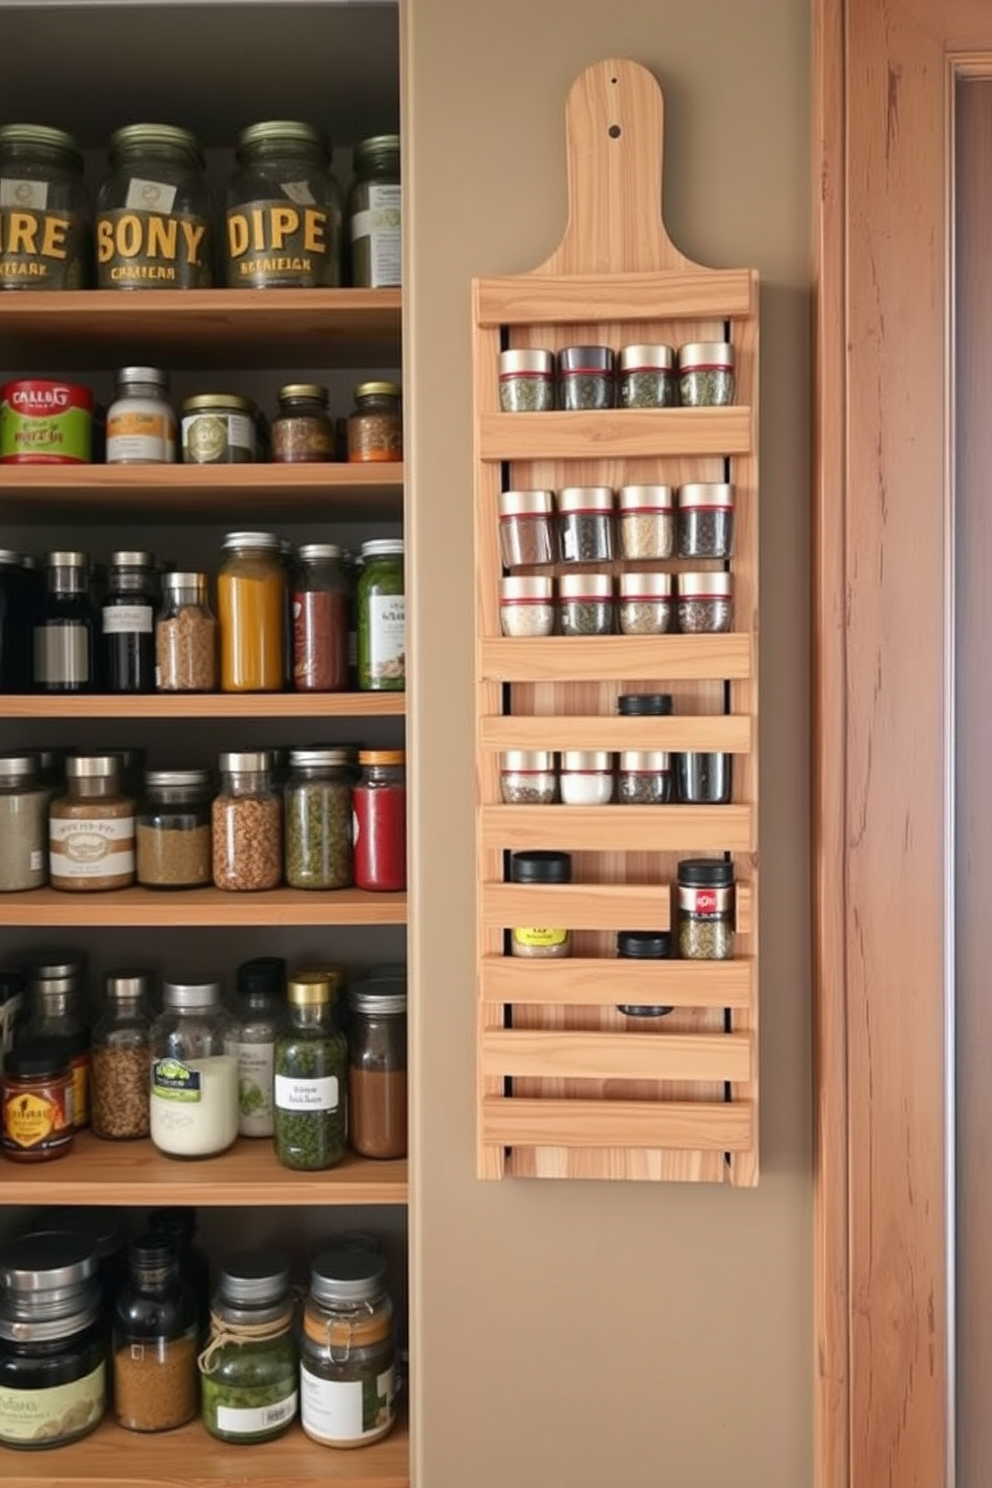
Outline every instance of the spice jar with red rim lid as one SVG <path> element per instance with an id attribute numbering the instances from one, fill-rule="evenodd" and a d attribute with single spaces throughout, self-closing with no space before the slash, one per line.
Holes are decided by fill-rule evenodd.
<path id="1" fill-rule="evenodd" d="M 499 395 L 501 411 L 511 413 L 549 411 L 555 407 L 554 354 L 546 349 L 532 348 L 502 350 L 499 361 Z"/>
<path id="2" fill-rule="evenodd" d="M 735 399 L 735 362 L 733 345 L 726 342 L 686 343 L 680 347 L 678 357 L 680 402 L 685 406 L 694 407 L 731 405 Z"/>

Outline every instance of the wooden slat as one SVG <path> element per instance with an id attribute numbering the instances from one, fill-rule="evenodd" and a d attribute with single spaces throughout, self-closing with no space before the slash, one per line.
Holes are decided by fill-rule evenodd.
<path id="1" fill-rule="evenodd" d="M 526 1076 L 556 1078 L 714 1080 L 739 1081 L 751 1077 L 753 1044 L 748 1034 L 667 1034 L 663 1032 L 587 1032 L 564 1030 L 510 1030 L 493 1030 L 482 1035 L 481 1064 L 486 1074 L 498 1077 Z"/>
<path id="2" fill-rule="evenodd" d="M 720 751 L 736 754 L 748 753 L 752 746 L 753 730 L 750 716 L 713 715 L 709 716 L 623 717 L 614 715 L 570 717 L 512 715 L 481 718 L 479 728 L 479 744 L 484 749 L 499 751 L 511 749 L 544 750 L 579 749 L 701 751 Z M 4 702 L 0 698 L 0 717 Z"/>
<path id="3" fill-rule="evenodd" d="M 753 638 L 746 632 L 733 632 L 720 635 L 673 635 L 654 637 L 603 636 L 590 639 L 561 637 L 514 639 L 502 637 L 483 640 L 479 648 L 480 679 L 495 681 L 552 682 L 562 679 L 613 682 L 620 676 L 629 681 L 665 679 L 671 682 L 702 679 L 736 679 L 752 674 Z"/>
<path id="4" fill-rule="evenodd" d="M 555 459 L 567 460 L 653 458 L 692 456 L 726 457 L 750 453 L 752 444 L 750 410 L 743 407 L 717 408 L 676 408 L 661 410 L 606 410 L 594 413 L 555 411 L 538 414 L 479 413 L 478 422 L 478 457 L 484 461 Z"/>
<path id="5" fill-rule="evenodd" d="M 205 927 L 300 926 L 406 923 L 407 893 L 374 893 L 351 889 L 323 892 L 282 888 L 260 892 L 229 892 L 210 887 L 170 892 L 137 887 L 101 893 L 66 892 L 45 888 L 0 896 L 0 926 L 14 928 L 71 926 L 158 927 L 199 926 Z"/>
<path id="6" fill-rule="evenodd" d="M 754 811 L 748 805 L 685 806 L 681 805 L 629 806 L 614 803 L 606 806 L 526 805 L 483 807 L 480 812 L 481 841 L 488 847 L 503 849 L 535 849 L 552 845 L 559 850 L 723 852 L 753 850 L 755 843 Z"/>
<path id="7" fill-rule="evenodd" d="M 608 1006 L 623 1002 L 693 1008 L 752 1008 L 756 998 L 756 969 L 753 960 L 736 958 L 729 961 L 684 961 L 640 962 L 628 959 L 575 957 L 537 962 L 518 957 L 493 955 L 482 958 L 479 997 L 482 1002 L 522 1005 L 557 1005 Z"/>
<path id="8" fill-rule="evenodd" d="M 669 884 L 638 885 L 626 883 L 574 884 L 547 887 L 483 882 L 479 887 L 479 918 L 488 929 L 505 929 L 517 925 L 536 925 L 595 930 L 646 929 L 666 930 L 671 926 L 671 889 Z M 738 883 L 736 890 L 736 929 L 739 934 L 749 934 L 752 927 L 752 895 L 748 883 Z"/>
<path id="9" fill-rule="evenodd" d="M 479 326 L 549 325 L 656 320 L 662 305 L 667 319 L 739 319 L 756 313 L 756 277 L 751 270 L 702 271 L 691 269 L 644 273 L 631 273 L 609 276 L 582 274 L 546 276 L 494 276 L 477 281 L 475 292 L 475 318 Z"/>
<path id="10" fill-rule="evenodd" d="M 636 1101 L 529 1099 L 490 1097 L 484 1102 L 481 1115 L 484 1142 L 511 1146 L 658 1148 L 694 1151 L 744 1151 L 754 1140 L 754 1110 L 748 1104 L 688 1102 L 657 1103 Z"/>
<path id="11" fill-rule="evenodd" d="M 404 716 L 406 709 L 406 694 L 385 692 L 201 694 L 177 692 L 157 694 L 114 694 L 67 696 L 0 694 L 0 719 L 49 719 L 55 721 L 96 718 L 200 718 L 223 719 L 265 718 L 301 718 L 317 720 L 324 718 Z"/>

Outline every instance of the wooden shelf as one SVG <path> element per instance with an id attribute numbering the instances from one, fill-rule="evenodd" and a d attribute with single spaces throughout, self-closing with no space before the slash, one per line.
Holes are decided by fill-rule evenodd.
<path id="1" fill-rule="evenodd" d="M 167 694 L 131 695 L 96 694 L 73 696 L 0 695 L 0 719 L 29 719 L 67 721 L 79 719 L 201 718 L 222 720 L 255 718 L 308 719 L 405 716 L 406 694 L 396 692 L 201 694 L 176 692 Z"/>
<path id="2" fill-rule="evenodd" d="M 655 321 L 659 313 L 657 272 L 621 272 L 611 275 L 573 273 L 560 280 L 552 301 L 545 280 L 531 275 L 495 276 L 477 282 L 475 304 L 477 323 L 482 327 L 587 325 L 591 322 Z M 708 270 L 691 266 L 666 273 L 664 314 L 667 320 L 745 319 L 757 313 L 757 284 L 748 270 Z"/>
<path id="3" fill-rule="evenodd" d="M 516 639 L 496 637 L 480 641 L 479 656 L 482 681 L 551 682 L 566 678 L 572 681 L 630 682 L 663 679 L 671 682 L 704 679 L 739 680 L 752 677 L 755 645 L 750 633 L 741 632 L 718 635 L 665 635 L 657 637 L 608 636 L 587 638 L 556 637 Z"/>
<path id="4" fill-rule="evenodd" d="M 352 889 L 323 892 L 312 892 L 283 888 L 257 893 L 236 893 L 210 888 L 171 892 L 135 887 L 102 893 L 66 893 L 47 888 L 0 896 L 0 927 L 186 927 L 394 925 L 406 923 L 407 897 L 405 893 L 378 894 Z"/>
<path id="5" fill-rule="evenodd" d="M 213 289 L 176 292 L 91 290 L 55 294 L 27 291 L 5 294 L 0 301 L 0 364 L 25 372 L 112 369 L 136 360 L 174 368 L 346 368 L 370 366 L 398 367 L 401 359 L 401 292 L 397 290 L 241 290 Z"/>
<path id="6" fill-rule="evenodd" d="M 48 523 L 55 517 L 133 524 L 148 521 L 200 522 L 241 519 L 245 513 L 264 513 L 268 521 L 285 521 L 305 516 L 357 520 L 401 519 L 404 472 L 402 463 L 388 464 L 333 463 L 309 465 L 267 463 L 235 466 L 157 465 L 0 466 L 0 519 Z"/>
<path id="7" fill-rule="evenodd" d="M 239 1139 L 231 1150 L 215 1157 L 194 1161 L 175 1160 L 160 1153 L 148 1139 L 132 1142 L 104 1142 L 85 1130 L 76 1137 L 71 1153 L 51 1163 L 27 1164 L 0 1159 L 0 1190 L 5 1204 L 95 1204 L 155 1206 L 179 1203 L 236 1206 L 390 1205 L 407 1203 L 407 1165 L 405 1160 L 374 1162 L 349 1153 L 342 1165 L 320 1173 L 295 1173 L 277 1162 L 270 1139 Z"/>
<path id="8" fill-rule="evenodd" d="M 595 851 L 641 852 L 678 851 L 685 853 L 749 852 L 755 846 L 755 817 L 749 806 L 728 804 L 701 806 L 671 805 L 631 806 L 614 803 L 606 806 L 534 805 L 494 805 L 480 809 L 479 844 L 489 849 L 542 849 L 550 846 L 557 850 L 582 851 L 595 844 Z"/>
<path id="9" fill-rule="evenodd" d="M 149 1488 L 314 1488 L 315 1484 L 337 1488 L 410 1488 L 410 1448 L 407 1424 L 402 1418 L 388 1437 L 365 1448 L 338 1451 L 312 1442 L 297 1424 L 278 1440 L 248 1447 L 228 1446 L 212 1438 L 198 1421 L 173 1432 L 152 1435 L 127 1431 L 106 1420 L 94 1433 L 74 1445 L 53 1451 L 15 1451 L 0 1447 L 0 1476 L 5 1488 Z"/>
<path id="10" fill-rule="evenodd" d="M 662 410 L 607 410 L 590 413 L 556 411 L 530 414 L 481 413 L 477 419 L 477 450 L 480 460 L 491 462 L 527 460 L 605 460 L 699 456 L 726 457 L 751 453 L 752 429 L 751 410 L 745 407 L 677 408 Z"/>
<path id="11" fill-rule="evenodd" d="M 661 717 L 630 717 L 611 715 L 575 716 L 483 716 L 479 721 L 478 739 L 482 750 L 613 750 L 719 751 L 742 754 L 751 752 L 753 737 L 752 719 L 746 715 L 714 715 L 705 716 L 676 715 Z M 3 716 L 3 699 L 0 699 L 0 716 Z"/>
<path id="12" fill-rule="evenodd" d="M 550 959 L 537 965 L 521 957 L 491 955 L 481 958 L 479 1001 L 507 1004 L 613 1006 L 623 1001 L 641 1005 L 652 1003 L 687 1008 L 752 1009 L 756 1002 L 754 959 L 746 957 L 723 961 L 636 961 L 605 957 Z"/>

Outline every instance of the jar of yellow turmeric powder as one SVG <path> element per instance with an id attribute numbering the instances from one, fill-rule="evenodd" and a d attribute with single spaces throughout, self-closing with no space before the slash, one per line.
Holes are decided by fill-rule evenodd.
<path id="1" fill-rule="evenodd" d="M 272 534 L 252 532 L 229 533 L 224 540 L 225 558 L 218 577 L 218 614 L 221 661 L 221 690 L 225 692 L 261 692 L 281 690 L 285 684 L 285 654 L 286 579 L 278 538 Z"/>

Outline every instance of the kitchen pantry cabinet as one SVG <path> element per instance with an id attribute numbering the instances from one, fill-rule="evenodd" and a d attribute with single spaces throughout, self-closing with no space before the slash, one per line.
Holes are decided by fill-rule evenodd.
<path id="1" fill-rule="evenodd" d="M 0 6 L 4 53 L 25 59 L 3 86 L 3 117 L 51 123 L 75 133 L 86 147 L 90 180 L 100 176 L 111 129 L 138 119 L 185 124 L 204 142 L 214 185 L 225 179 L 234 132 L 256 118 L 313 118 L 341 145 L 398 127 L 397 13 L 392 6 L 302 7 L 229 6 L 204 4 L 194 9 L 72 6 L 56 13 Z M 215 387 L 248 391 L 271 413 L 280 383 L 311 378 L 330 384 L 333 410 L 346 413 L 356 375 L 397 374 L 401 359 L 401 296 L 396 290 L 238 291 L 219 289 L 174 294 L 149 291 L 0 294 L 0 367 L 5 375 L 63 375 L 94 387 L 105 402 L 113 367 L 138 362 L 170 369 L 174 399 Z M 248 525 L 274 529 L 294 542 L 398 535 L 403 526 L 402 466 L 93 467 L 0 467 L 0 543 L 35 553 L 70 544 L 99 552 L 138 543 L 187 566 L 217 569 L 223 531 Z M 100 973 L 115 964 L 151 964 L 172 976 L 230 976 L 237 961 L 271 950 L 298 963 L 319 954 L 355 967 L 403 956 L 406 895 L 278 890 L 250 896 L 206 890 L 160 894 L 136 888 L 106 895 L 72 896 L 46 889 L 0 898 L 0 959 L 45 944 L 79 944 Z M 267 1141 L 242 1139 L 223 1157 L 187 1165 L 165 1159 L 146 1143 L 105 1144 L 85 1132 L 63 1162 L 0 1170 L 0 1235 L 26 1210 L 46 1204 L 197 1204 L 204 1238 L 222 1255 L 233 1235 L 295 1240 L 304 1256 L 337 1230 L 356 1225 L 383 1235 L 393 1288 L 404 1299 L 406 1162 L 349 1159 L 330 1172 L 301 1176 L 279 1166 Z M 403 742 L 405 695 L 389 694 L 0 697 L 0 748 L 57 744 L 85 749 L 144 744 L 165 767 L 213 763 L 220 749 L 341 740 L 398 745 Z M 286 1488 L 322 1481 L 403 1488 L 409 1481 L 408 1439 L 403 1421 L 383 1442 L 351 1453 L 336 1452 L 310 1442 L 296 1426 L 280 1441 L 231 1452 L 195 1424 L 161 1437 L 138 1437 L 105 1422 L 93 1436 L 54 1453 L 0 1452 L 0 1476 L 13 1488 L 42 1482 L 124 1484 L 256 1482 Z M 345 183 L 351 167 L 344 152 L 334 162 Z"/>

